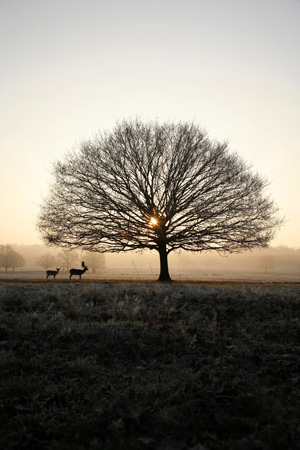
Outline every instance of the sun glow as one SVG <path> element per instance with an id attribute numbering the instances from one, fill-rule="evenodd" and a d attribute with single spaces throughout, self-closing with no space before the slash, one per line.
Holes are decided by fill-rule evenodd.
<path id="1" fill-rule="evenodd" d="M 150 221 L 152 225 L 156 225 L 158 223 L 157 220 L 153 217 L 152 216 Z"/>

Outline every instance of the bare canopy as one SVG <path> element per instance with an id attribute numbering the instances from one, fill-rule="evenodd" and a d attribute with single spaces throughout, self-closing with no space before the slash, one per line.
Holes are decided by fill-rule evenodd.
<path id="1" fill-rule="evenodd" d="M 150 249 L 159 251 L 161 270 L 159 280 L 169 282 L 167 255 L 174 250 L 233 252 L 267 246 L 281 222 L 273 202 L 264 193 L 267 182 L 247 166 L 237 154 L 230 153 L 227 144 L 209 140 L 205 132 L 191 123 L 164 123 L 135 121 L 119 122 L 111 132 L 100 133 L 91 141 L 86 141 L 81 144 L 78 152 L 69 153 L 62 161 L 56 163 L 54 172 L 55 180 L 51 193 L 42 206 L 37 226 L 45 242 L 51 245 L 70 248 L 82 247 L 88 251 L 113 252 Z"/>

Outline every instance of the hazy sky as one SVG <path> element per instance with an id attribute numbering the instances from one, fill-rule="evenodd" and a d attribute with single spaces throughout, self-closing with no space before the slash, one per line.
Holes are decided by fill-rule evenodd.
<path id="1" fill-rule="evenodd" d="M 229 141 L 231 149 L 236 151 L 260 173 L 271 181 L 269 192 L 286 218 L 286 223 L 271 244 L 300 247 L 300 25 L 300 0 L 25 0 L 0 0 L 0 177 L 1 183 L 0 206 L 0 243 L 40 243 L 35 226 L 39 205 L 48 190 L 52 162 L 60 158 L 83 138 L 93 137 L 96 130 L 111 128 L 118 119 L 138 116 L 143 119 L 192 120 L 207 130 L 210 138 Z"/>

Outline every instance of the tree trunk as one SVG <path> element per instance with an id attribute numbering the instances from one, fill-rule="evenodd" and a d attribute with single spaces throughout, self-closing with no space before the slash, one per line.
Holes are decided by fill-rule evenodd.
<path id="1" fill-rule="evenodd" d="M 172 281 L 169 274 L 168 265 L 168 261 L 167 256 L 168 258 L 166 247 L 166 243 L 164 242 L 159 244 L 159 248 L 160 262 L 160 275 L 158 281 L 166 282 L 170 282 Z"/>

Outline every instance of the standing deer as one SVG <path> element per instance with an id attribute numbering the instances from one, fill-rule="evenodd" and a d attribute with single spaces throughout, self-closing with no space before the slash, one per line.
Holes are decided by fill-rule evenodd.
<path id="1" fill-rule="evenodd" d="M 55 278 L 58 273 L 60 269 L 61 268 L 56 268 L 56 271 L 48 270 L 46 272 L 46 280 L 47 278 L 47 281 L 49 276 L 53 276 L 54 278 L 55 280 Z"/>
<path id="2" fill-rule="evenodd" d="M 81 280 L 81 275 L 87 271 L 88 269 L 85 265 L 84 261 L 82 261 L 82 265 L 83 269 L 70 269 L 70 274 L 69 278 L 71 281 L 71 277 L 74 275 L 79 275 L 79 279 Z"/>

